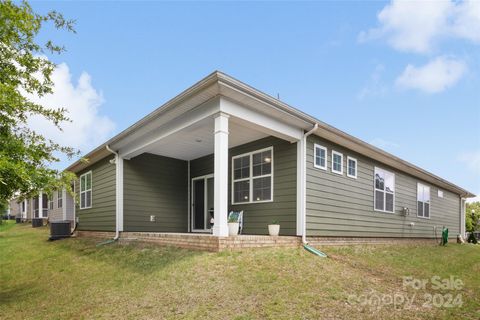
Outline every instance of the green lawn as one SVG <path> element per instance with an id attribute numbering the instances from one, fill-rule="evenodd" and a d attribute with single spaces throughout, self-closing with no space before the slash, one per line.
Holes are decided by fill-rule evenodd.
<path id="1" fill-rule="evenodd" d="M 124 245 L 114 244 L 97 247 L 95 240 L 75 239 L 47 242 L 48 232 L 46 228 L 33 229 L 26 225 L 0 228 L 0 319 L 9 319 L 270 319 L 371 318 L 433 319 L 444 318 L 459 319 L 480 319 L 480 246 L 451 244 L 446 247 L 401 245 L 383 246 L 324 247 L 331 258 L 321 259 L 301 249 L 262 249 L 239 252 L 207 253 L 137 244 Z M 461 279 L 465 285 L 459 290 L 434 290 L 430 282 L 422 289 L 404 288 L 402 277 L 407 276 L 430 280 L 435 274 L 442 279 L 454 276 Z M 370 303 L 377 297 L 384 300 L 379 304 Z M 400 303 L 401 297 L 409 299 L 410 303 Z M 436 300 L 428 304 L 429 294 Z M 390 303 L 389 298 L 395 299 L 397 305 Z M 445 307 L 449 299 L 453 307 Z"/>

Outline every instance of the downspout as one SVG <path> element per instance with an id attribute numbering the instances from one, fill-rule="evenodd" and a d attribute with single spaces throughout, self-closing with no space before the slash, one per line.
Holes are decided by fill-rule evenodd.
<path id="1" fill-rule="evenodd" d="M 119 208 L 117 203 L 116 207 L 116 211 L 115 236 L 112 241 L 107 241 L 105 244 L 115 241 L 117 241 L 119 238 Z M 106 145 L 106 150 L 110 152 L 115 155 L 115 165 L 117 165 L 118 159 L 119 157 L 118 153 L 113 150 L 108 146 L 110 145 Z M 116 183 L 118 183 L 117 175 L 117 171 L 116 174 Z M 117 190 L 116 192 L 116 198 L 118 197 Z M 118 189 L 118 186 L 116 186 L 116 189 Z"/>
<path id="2" fill-rule="evenodd" d="M 303 200 L 302 198 L 303 203 L 302 207 L 303 215 L 303 223 L 302 238 L 302 242 L 303 244 L 307 244 L 306 237 L 306 223 L 307 225 L 306 218 L 306 159 L 307 141 L 307 137 L 315 132 L 318 128 L 318 123 L 315 123 L 314 127 L 309 131 L 305 133 L 302 139 L 303 139 L 303 151 L 302 149 L 303 155 L 302 159 L 303 163 L 303 170 L 302 174 L 303 178 L 303 186 L 302 184 L 303 192 Z"/>

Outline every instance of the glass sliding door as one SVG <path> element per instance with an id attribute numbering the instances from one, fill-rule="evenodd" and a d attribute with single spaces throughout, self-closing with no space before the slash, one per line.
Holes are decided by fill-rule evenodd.
<path id="1" fill-rule="evenodd" d="M 193 232 L 210 232 L 211 228 L 211 219 L 214 213 L 213 202 L 214 195 L 213 190 L 213 175 L 208 175 L 206 176 L 197 177 L 192 179 L 192 199 L 191 222 L 191 228 Z"/>

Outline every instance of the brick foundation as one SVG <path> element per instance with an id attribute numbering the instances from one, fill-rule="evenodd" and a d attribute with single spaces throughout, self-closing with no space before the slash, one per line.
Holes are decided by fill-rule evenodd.
<path id="1" fill-rule="evenodd" d="M 339 246 L 346 245 L 371 244 L 434 244 L 438 243 L 441 239 L 436 240 L 431 238 L 379 238 L 370 237 L 372 238 L 338 237 L 307 237 L 307 242 L 311 245 L 316 246 L 335 245 Z"/>
<path id="2" fill-rule="evenodd" d="M 111 232 L 93 231 L 76 231 L 76 236 L 79 237 L 95 238 L 100 239 L 105 239 L 114 238 L 115 234 L 115 232 Z"/>
<path id="3" fill-rule="evenodd" d="M 301 243 L 301 237 L 293 236 L 282 236 L 248 235 L 241 235 L 234 237 L 217 237 L 210 234 L 180 233 L 133 232 L 121 232 L 119 242 L 124 243 L 135 241 L 157 244 L 161 246 L 171 246 L 194 250 L 208 251 L 215 252 L 226 250 L 238 250 L 252 248 L 277 247 L 300 247 Z M 359 238 L 337 237 L 307 237 L 308 243 L 313 246 L 333 246 L 368 244 L 436 244 L 439 240 L 424 238 Z M 77 236 L 101 239 L 110 239 L 115 236 L 115 232 L 81 231 L 77 231 Z"/>
<path id="4" fill-rule="evenodd" d="M 274 247 L 299 247 L 301 240 L 299 237 L 291 236 L 280 236 L 276 237 L 255 235 L 241 235 L 234 237 L 217 237 L 210 234 L 176 233 L 133 232 L 122 232 L 119 241 L 124 243 L 131 241 L 137 241 L 157 244 L 163 246 L 172 246 L 189 249 L 216 252 L 224 250 L 234 250 L 251 248 Z M 81 231 L 77 231 L 76 235 L 79 237 L 85 237 L 101 239 L 114 238 L 115 232 Z"/>

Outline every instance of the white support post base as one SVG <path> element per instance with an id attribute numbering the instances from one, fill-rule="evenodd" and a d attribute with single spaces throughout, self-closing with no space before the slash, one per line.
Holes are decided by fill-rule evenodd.
<path id="1" fill-rule="evenodd" d="M 223 113 L 219 113 L 215 115 L 214 144 L 214 218 L 213 235 L 218 236 L 228 236 L 227 213 L 228 215 L 228 154 L 229 116 Z"/>

